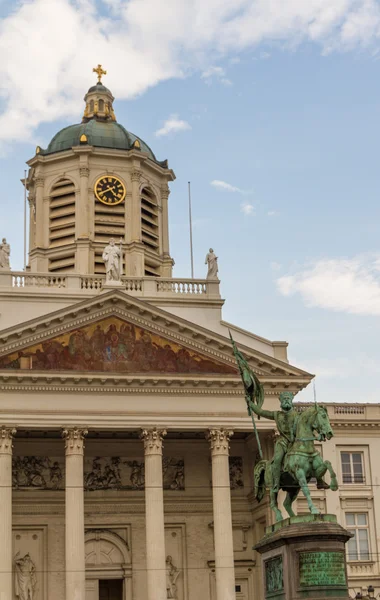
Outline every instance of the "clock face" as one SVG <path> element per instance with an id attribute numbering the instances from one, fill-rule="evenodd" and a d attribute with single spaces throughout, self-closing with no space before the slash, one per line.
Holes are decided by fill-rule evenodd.
<path id="1" fill-rule="evenodd" d="M 104 204 L 109 205 L 116 205 L 121 203 L 125 198 L 126 194 L 126 190 L 124 184 L 116 177 L 106 175 L 108 176 L 103 176 L 97 180 L 94 190 L 97 199 Z"/>

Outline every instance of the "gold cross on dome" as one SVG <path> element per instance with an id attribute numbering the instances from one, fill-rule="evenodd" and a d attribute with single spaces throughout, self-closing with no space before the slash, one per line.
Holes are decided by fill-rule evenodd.
<path id="1" fill-rule="evenodd" d="M 107 71 L 103 70 L 101 64 L 97 64 L 99 65 L 95 68 L 93 68 L 93 72 L 97 73 L 98 78 L 98 82 L 101 83 L 101 81 L 102 75 L 106 75 L 107 73 Z"/>

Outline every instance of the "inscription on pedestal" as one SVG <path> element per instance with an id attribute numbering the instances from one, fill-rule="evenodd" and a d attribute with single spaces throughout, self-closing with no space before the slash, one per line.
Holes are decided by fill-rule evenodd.
<path id="1" fill-rule="evenodd" d="M 283 590 L 283 564 L 282 557 L 283 556 L 279 555 L 265 562 L 265 574 L 266 592 L 266 596 Z"/>
<path id="2" fill-rule="evenodd" d="M 347 586 L 346 577 L 344 555 L 342 552 L 301 552 L 299 555 L 299 574 L 301 587 L 322 586 Z"/>

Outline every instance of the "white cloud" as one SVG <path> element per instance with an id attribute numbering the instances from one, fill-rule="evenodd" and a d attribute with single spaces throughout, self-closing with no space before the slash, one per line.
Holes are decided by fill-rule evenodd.
<path id="1" fill-rule="evenodd" d="M 243 202 L 241 205 L 241 210 L 245 215 L 250 216 L 254 216 L 255 214 L 255 209 L 253 205 L 251 203 L 247 202 Z"/>
<path id="2" fill-rule="evenodd" d="M 221 190 L 236 193 L 244 193 L 244 191 L 243 190 L 224 181 L 220 180 L 212 180 L 209 184 L 216 188 Z"/>
<path id="3" fill-rule="evenodd" d="M 190 124 L 187 121 L 179 119 L 179 117 L 177 114 L 173 114 L 165 121 L 162 127 L 155 132 L 156 137 L 160 137 L 165 136 L 183 131 L 190 130 L 191 128 Z"/>
<path id="4" fill-rule="evenodd" d="M 219 66 L 212 66 L 203 71 L 200 78 L 204 79 L 207 84 L 211 84 L 214 79 L 226 86 L 230 86 L 233 85 L 231 80 L 227 78 L 226 74 L 225 69 Z"/>
<path id="5" fill-rule="evenodd" d="M 323 308 L 346 313 L 361 315 L 380 315 L 380 255 L 361 255 L 350 259 L 326 259 L 307 266 L 295 274 L 282 277 L 277 280 L 278 289 L 285 296 L 300 294 L 306 306 Z"/>
<path id="6" fill-rule="evenodd" d="M 0 94 L 3 110 L 0 116 L 0 141 L 31 140 L 35 129 L 40 123 L 75 118 L 78 122 L 83 105 L 83 93 L 95 81 L 91 71 L 96 62 L 102 62 L 109 73 L 105 81 L 118 99 L 130 98 L 167 79 L 184 77 L 196 70 L 216 78 L 226 85 L 230 83 L 222 68 L 208 66 L 237 55 L 245 50 L 256 48 L 261 44 L 277 43 L 279 47 L 293 49 L 304 41 L 313 41 L 324 53 L 367 47 L 371 54 L 379 48 L 380 30 L 380 6 L 378 0 L 284 0 L 280 2 L 260 0 L 168 0 L 164 3 L 153 0 L 21 0 L 9 4 L 10 14 L 0 21 Z"/>
<path id="7" fill-rule="evenodd" d="M 280 212 L 275 210 L 271 210 L 267 212 L 267 216 L 272 217 L 279 216 Z"/>

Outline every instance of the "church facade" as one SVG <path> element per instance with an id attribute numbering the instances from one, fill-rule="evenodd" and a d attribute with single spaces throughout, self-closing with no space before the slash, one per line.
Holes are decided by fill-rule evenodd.
<path id="1" fill-rule="evenodd" d="M 281 391 L 300 392 L 314 377 L 288 362 L 287 342 L 267 340 L 223 321 L 216 258 L 210 251 L 208 276 L 202 279 L 173 279 L 168 230 L 168 184 L 176 178 L 166 161 L 159 162 L 148 145 L 116 122 L 112 94 L 101 82 L 102 70 L 98 68 L 99 81 L 86 94 L 82 122 L 59 131 L 46 149 L 39 147 L 30 162 L 26 183 L 30 207 L 29 264 L 25 272 L 11 271 L 7 241 L 2 242 L 0 255 L 0 600 L 226 600 L 261 600 L 264 596 L 259 555 L 252 548 L 273 520 L 267 497 L 260 504 L 255 500 L 253 474 L 258 448 L 230 341 L 229 331 L 265 388 L 265 407 L 276 410 Z M 378 463 L 380 418 L 379 405 L 350 405 L 337 402 L 325 404 L 336 436 L 318 449 L 337 469 L 340 491 L 312 489 L 313 500 L 323 512 L 333 513 L 354 535 L 347 548 L 349 585 L 352 595 L 372 585 L 380 593 L 379 540 L 380 504 Z M 263 419 L 256 422 L 265 459 L 272 456 L 275 437 L 275 423 Z M 306 500 L 298 498 L 298 512 L 307 512 Z"/>

